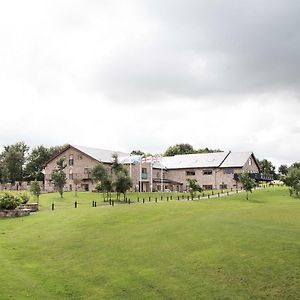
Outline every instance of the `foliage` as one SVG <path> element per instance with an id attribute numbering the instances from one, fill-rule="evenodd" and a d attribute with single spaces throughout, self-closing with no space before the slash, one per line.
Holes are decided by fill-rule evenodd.
<path id="1" fill-rule="evenodd" d="M 64 158 L 60 158 L 57 162 L 57 168 L 53 170 L 51 174 L 51 178 L 52 182 L 62 198 L 63 196 L 63 189 L 66 182 L 66 175 L 64 171 L 66 165 L 64 165 Z"/>
<path id="2" fill-rule="evenodd" d="M 239 175 L 239 179 L 243 185 L 243 187 L 246 192 L 246 198 L 248 201 L 249 197 L 248 195 L 250 191 L 251 194 L 253 189 L 256 185 L 256 184 L 255 180 L 251 178 L 248 172 L 244 171 Z"/>
<path id="3" fill-rule="evenodd" d="M 101 182 L 108 174 L 108 172 L 106 168 L 103 164 L 104 163 L 98 163 L 91 171 L 91 173 L 93 180 Z"/>
<path id="4" fill-rule="evenodd" d="M 264 160 L 259 161 L 260 166 L 262 174 L 263 173 L 272 175 L 274 179 L 277 179 L 278 177 L 275 171 L 276 168 L 275 167 L 272 163 L 272 162 L 266 159 L 262 159 Z"/>
<path id="5" fill-rule="evenodd" d="M 296 166 L 291 166 L 288 170 L 288 174 L 281 180 L 283 181 L 285 185 L 289 187 L 290 195 L 291 197 L 294 193 L 294 195 L 298 196 L 300 191 L 300 168 L 294 167 Z"/>
<path id="6" fill-rule="evenodd" d="M 8 193 L 4 193 L 4 195 L 0 196 L 0 210 L 12 210 L 14 209 L 21 204 L 21 199 L 18 197 L 12 194 Z"/>
<path id="7" fill-rule="evenodd" d="M 287 175 L 288 173 L 288 166 L 286 165 L 281 165 L 278 169 L 279 173 L 282 175 Z"/>
<path id="8" fill-rule="evenodd" d="M 32 181 L 30 186 L 30 190 L 33 195 L 37 197 L 37 198 L 39 202 L 39 197 L 41 193 L 41 187 L 38 181 L 37 180 L 33 180 L 35 181 Z"/>
<path id="9" fill-rule="evenodd" d="M 218 150 L 208 149 L 210 148 L 198 149 L 199 150 L 194 149 L 192 145 L 188 144 L 180 143 L 182 144 L 177 144 L 173 146 L 171 146 L 165 151 L 164 156 L 171 156 L 183 154 L 187 154 L 204 153 L 208 153 L 221 152 L 221 150 L 217 149 Z"/>
<path id="10" fill-rule="evenodd" d="M 137 155 L 145 157 L 146 155 L 146 153 L 140 150 L 133 150 L 132 152 L 131 150 L 131 155 Z"/>
<path id="11" fill-rule="evenodd" d="M 116 179 L 114 184 L 115 186 L 116 191 L 118 195 L 117 198 L 119 197 L 119 194 L 124 194 L 124 200 L 126 196 L 126 192 L 132 187 L 132 181 L 127 172 L 121 171 L 120 170 L 117 174 Z"/>
<path id="12" fill-rule="evenodd" d="M 33 149 L 27 159 L 27 161 L 24 173 L 27 180 L 31 180 L 31 181 L 35 180 L 42 181 L 44 180 L 44 174 L 42 173 L 45 163 L 56 153 L 64 148 L 66 146 L 58 146 L 47 148 L 42 145 Z"/>
<path id="13" fill-rule="evenodd" d="M 196 179 L 192 178 L 187 178 L 188 188 L 188 190 L 190 194 L 192 199 L 194 198 L 197 192 L 202 192 L 203 190 L 199 184 L 198 183 Z"/>
<path id="14" fill-rule="evenodd" d="M 112 156 L 112 164 L 111 168 L 113 173 L 116 175 L 118 172 L 123 170 L 123 167 L 121 163 L 119 161 L 117 152 L 116 154 L 115 152 Z"/>
<path id="15" fill-rule="evenodd" d="M 19 199 L 20 197 L 21 204 L 25 204 L 29 202 L 30 198 L 30 196 L 26 193 L 23 193 L 19 194 Z"/>
<path id="16" fill-rule="evenodd" d="M 24 142 L 18 142 L 18 143 L 11 145 L 4 146 L 4 150 L 1 154 L 1 166 L 3 169 L 1 176 L 2 177 L 1 182 L 10 182 L 14 184 L 17 181 L 22 181 L 27 152 L 28 152 L 29 148 Z"/>

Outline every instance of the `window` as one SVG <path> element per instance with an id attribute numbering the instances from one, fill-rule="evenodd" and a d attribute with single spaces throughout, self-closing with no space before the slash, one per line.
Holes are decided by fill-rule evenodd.
<path id="1" fill-rule="evenodd" d="M 69 157 L 69 166 L 73 166 L 74 164 L 74 159 L 73 154 L 70 154 Z"/>
<path id="2" fill-rule="evenodd" d="M 212 175 L 212 170 L 203 170 L 203 175 Z"/>
<path id="3" fill-rule="evenodd" d="M 147 174 L 147 168 L 142 168 L 142 172 L 143 174 Z"/>
<path id="4" fill-rule="evenodd" d="M 195 171 L 194 171 L 188 170 L 190 171 L 186 171 L 186 176 L 195 176 Z"/>
<path id="5" fill-rule="evenodd" d="M 203 185 L 203 189 L 208 190 L 212 190 L 213 188 L 213 186 L 211 185 Z"/>
<path id="6" fill-rule="evenodd" d="M 73 171 L 71 168 L 69 171 L 69 179 L 73 180 Z"/>
<path id="7" fill-rule="evenodd" d="M 224 170 L 224 174 L 234 174 L 234 169 L 232 168 L 225 168 Z"/>
<path id="8" fill-rule="evenodd" d="M 227 184 L 222 183 L 221 185 L 220 183 L 220 189 L 227 189 Z"/>

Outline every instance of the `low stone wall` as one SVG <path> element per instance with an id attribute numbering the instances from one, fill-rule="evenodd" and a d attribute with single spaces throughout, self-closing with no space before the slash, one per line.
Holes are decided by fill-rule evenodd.
<path id="1" fill-rule="evenodd" d="M 30 209 L 16 209 L 14 210 L 0 210 L 0 218 L 19 217 L 21 217 L 30 215 Z"/>
<path id="2" fill-rule="evenodd" d="M 38 205 L 38 203 L 25 203 L 27 204 L 23 204 L 18 207 L 21 209 L 29 209 L 31 213 L 32 212 L 35 212 L 39 210 Z"/>

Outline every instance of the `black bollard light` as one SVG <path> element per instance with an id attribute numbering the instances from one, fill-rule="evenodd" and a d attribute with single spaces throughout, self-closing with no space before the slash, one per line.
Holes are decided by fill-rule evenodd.
<path id="1" fill-rule="evenodd" d="M 52 208 L 52 212 L 55 208 L 55 206 L 53 202 L 51 208 Z"/>
<path id="2" fill-rule="evenodd" d="M 77 201 L 74 202 L 74 207 L 77 208 Z"/>

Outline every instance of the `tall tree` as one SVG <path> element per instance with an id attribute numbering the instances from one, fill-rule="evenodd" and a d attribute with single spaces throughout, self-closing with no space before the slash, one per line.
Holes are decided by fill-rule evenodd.
<path id="1" fill-rule="evenodd" d="M 177 144 L 173 146 L 171 146 L 165 151 L 164 156 L 172 156 L 182 154 L 191 154 L 195 153 L 195 151 L 192 145 L 188 144 L 180 143 L 182 144 Z"/>
<path id="2" fill-rule="evenodd" d="M 259 162 L 261 169 L 262 173 L 273 175 L 273 178 L 276 179 L 277 179 L 277 175 L 275 171 L 275 167 L 272 163 L 272 162 L 266 159 L 264 159 L 260 161 Z"/>
<path id="3" fill-rule="evenodd" d="M 288 166 L 286 165 L 282 165 L 278 168 L 278 172 L 282 175 L 287 175 L 288 173 Z"/>
<path id="4" fill-rule="evenodd" d="M 28 157 L 27 162 L 25 169 L 26 178 L 29 180 L 33 181 L 34 180 L 43 181 L 44 177 L 42 171 L 44 167 L 45 162 L 50 158 L 52 154 L 49 148 L 47 148 L 42 145 L 33 149 Z"/>
<path id="5" fill-rule="evenodd" d="M 177 144 L 173 146 L 171 146 L 165 151 L 164 156 L 171 156 L 183 154 L 187 154 L 204 153 L 209 153 L 222 152 L 221 150 L 217 149 L 216 150 L 207 148 L 208 147 L 201 149 L 194 149 L 192 145 L 188 144 L 180 143 L 182 144 Z"/>
<path id="6" fill-rule="evenodd" d="M 14 184 L 17 181 L 23 181 L 24 169 L 26 158 L 29 148 L 24 142 L 18 142 L 18 143 L 11 145 L 4 146 L 4 149 L 1 155 L 1 164 L 5 171 L 5 176 L 7 177 L 7 181 L 8 181 Z"/>
<path id="7" fill-rule="evenodd" d="M 146 155 L 146 153 L 140 150 L 133 150 L 132 152 L 131 150 L 131 155 L 139 155 L 145 157 Z"/>
<path id="8" fill-rule="evenodd" d="M 66 166 L 64 162 L 64 158 L 60 158 L 57 162 L 57 168 L 53 170 L 51 174 L 51 178 L 52 182 L 62 198 L 63 196 L 63 189 L 66 182 L 66 175 L 64 171 L 64 170 Z"/>
<path id="9" fill-rule="evenodd" d="M 119 161 L 117 152 L 116 154 L 115 152 L 112 156 L 112 164 L 111 168 L 113 173 L 116 174 L 120 171 L 122 171 L 123 167 L 121 163 Z"/>

